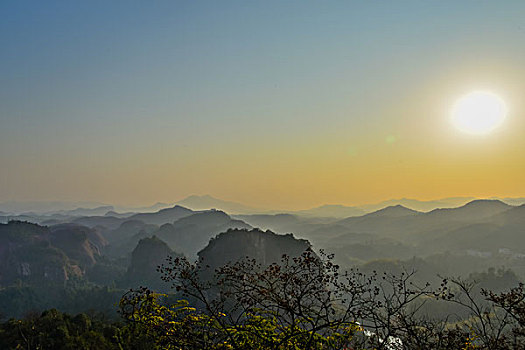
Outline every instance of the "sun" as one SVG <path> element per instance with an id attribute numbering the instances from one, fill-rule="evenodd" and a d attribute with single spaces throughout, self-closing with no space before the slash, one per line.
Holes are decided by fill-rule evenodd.
<path id="1" fill-rule="evenodd" d="M 451 119 L 454 126 L 465 133 L 480 135 L 487 134 L 500 126 L 506 117 L 507 113 L 507 108 L 505 103 L 500 97 L 493 93 L 485 91 L 473 91 L 457 100 L 452 109 L 451 114 Z"/>

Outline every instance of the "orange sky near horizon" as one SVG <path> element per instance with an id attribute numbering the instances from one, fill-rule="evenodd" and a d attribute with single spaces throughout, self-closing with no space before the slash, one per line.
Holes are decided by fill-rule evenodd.
<path id="1" fill-rule="evenodd" d="M 145 206 L 157 202 L 172 203 L 192 194 L 206 194 L 264 209 L 303 209 L 325 204 L 361 205 L 394 198 L 435 199 L 449 197 L 525 197 L 525 106 L 524 102 L 525 56 L 523 21 L 525 2 L 474 4 L 442 1 L 433 3 L 340 3 L 331 5 L 312 2 L 222 4 L 206 2 L 181 5 L 176 2 L 159 2 L 158 6 L 110 4 L 12 4 L 0 10 L 0 33 L 5 53 L 0 58 L 0 74 L 5 82 L 0 90 L 0 202 L 38 200 L 93 201 L 126 206 Z M 476 89 L 492 91 L 506 102 L 509 112 L 502 126 L 487 135 L 471 135 L 460 132 L 450 122 L 450 110 L 457 99 Z"/>

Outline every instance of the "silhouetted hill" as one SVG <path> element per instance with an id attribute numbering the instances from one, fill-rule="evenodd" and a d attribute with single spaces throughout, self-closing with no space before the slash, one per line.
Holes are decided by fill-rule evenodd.
<path id="1" fill-rule="evenodd" d="M 158 230 L 159 226 L 151 224 L 146 224 L 138 220 L 129 220 L 124 222 L 116 229 L 107 233 L 106 236 L 111 244 L 107 247 L 106 251 L 109 256 L 116 257 L 121 257 L 131 253 L 141 239 L 151 236 L 154 232 Z"/>
<path id="2" fill-rule="evenodd" d="M 172 208 L 163 209 L 153 213 L 142 213 L 134 214 L 128 217 L 117 217 L 105 215 L 106 216 L 88 216 L 74 219 L 73 222 L 84 226 L 93 227 L 99 226 L 104 228 L 104 233 L 117 229 L 124 221 L 135 220 L 141 221 L 146 224 L 152 224 L 161 225 L 165 223 L 173 222 L 183 217 L 193 214 L 194 212 L 191 210 L 177 205 Z"/>
<path id="3" fill-rule="evenodd" d="M 338 259 L 344 259 L 346 264 L 361 263 L 368 258 L 380 258 L 405 259 L 412 255 L 423 256 L 449 251 L 459 254 L 479 254 L 475 252 L 491 248 L 492 254 L 500 248 L 512 247 L 513 256 L 521 253 L 522 239 L 525 220 L 525 207 L 513 207 L 497 200 L 475 200 L 457 208 L 437 209 L 427 213 L 418 212 L 399 205 L 385 208 L 359 217 L 352 217 L 332 223 L 310 226 L 311 230 L 305 227 L 303 231 L 290 231 L 312 241 L 317 248 L 324 248 L 337 253 Z"/>
<path id="4" fill-rule="evenodd" d="M 140 207 L 119 207 L 118 210 L 121 211 L 125 211 L 137 213 L 150 213 L 159 211 L 159 210 L 168 208 L 174 206 L 174 204 L 170 204 L 161 202 L 158 202 L 150 206 Z"/>
<path id="5" fill-rule="evenodd" d="M 399 205 L 389 206 L 387 207 L 365 215 L 363 216 L 367 218 L 378 217 L 389 217 L 393 218 L 409 216 L 419 214 L 420 212 L 410 209 L 398 204 Z"/>
<path id="6" fill-rule="evenodd" d="M 55 232 L 59 230 L 79 230 L 85 232 L 88 240 L 95 245 L 98 249 L 102 251 L 102 249 L 108 245 L 108 241 L 106 239 L 97 229 L 93 229 L 83 226 L 75 224 L 68 223 L 55 225 L 49 227 L 51 232 Z"/>
<path id="7" fill-rule="evenodd" d="M 222 211 L 212 210 L 194 214 L 180 219 L 172 224 L 166 224 L 161 226 L 154 234 L 161 239 L 168 243 L 171 248 L 179 252 L 182 252 L 189 256 L 193 256 L 208 243 L 210 239 L 220 233 L 233 228 L 251 228 L 251 226 L 240 220 L 235 220 Z"/>
<path id="8" fill-rule="evenodd" d="M 525 254 L 525 206 L 514 207 L 504 210 L 506 205 L 502 205 L 497 203 L 475 203 L 467 210 L 475 212 L 470 215 L 471 221 L 466 221 L 462 226 L 449 230 L 432 231 L 421 234 L 418 241 L 421 251 L 427 252 L 440 250 L 457 251 L 475 251 L 495 254 L 501 249 L 507 249 L 513 252 L 512 254 Z M 473 208 L 481 208 L 480 212 L 476 212 Z M 497 214 L 491 216 L 490 213 L 497 212 L 503 210 Z"/>
<path id="9" fill-rule="evenodd" d="M 474 200 L 460 207 L 454 208 L 436 209 L 426 214 L 428 215 L 426 216 L 441 220 L 466 221 L 474 221 L 489 217 L 500 213 L 512 208 L 512 207 L 499 200 Z"/>
<path id="10" fill-rule="evenodd" d="M 423 214 L 401 206 L 392 206 L 380 210 L 360 217 L 351 217 L 337 222 L 336 225 L 346 227 L 351 232 L 366 233 L 393 238 L 416 232 L 420 229 L 424 229 L 424 222 L 420 224 L 419 219 Z"/>
<path id="11" fill-rule="evenodd" d="M 276 231 L 286 231 L 287 229 L 295 227 L 298 223 L 305 222 L 298 217 L 294 215 L 290 214 L 255 214 L 253 215 L 237 215 L 236 217 L 246 222 L 255 227 L 259 228 L 263 230 L 270 229 Z"/>
<path id="12" fill-rule="evenodd" d="M 38 215 L 46 213 L 50 214 L 65 211 L 74 210 L 77 208 L 94 208 L 106 206 L 106 204 L 97 202 L 71 202 L 49 201 L 8 201 L 0 203 L 0 210 L 16 214 L 34 212 L 32 213 Z"/>
<path id="13" fill-rule="evenodd" d="M 127 218 L 135 214 L 136 214 L 136 212 L 132 212 L 118 213 L 112 210 L 107 212 L 103 215 L 106 216 L 121 218 Z"/>
<path id="14" fill-rule="evenodd" d="M 355 216 L 360 216 L 366 214 L 366 211 L 357 207 L 340 205 L 324 205 L 311 209 L 296 211 L 292 213 L 300 216 L 311 217 L 320 217 L 343 218 Z"/>
<path id="15" fill-rule="evenodd" d="M 496 223 L 502 225 L 509 225 L 525 227 L 525 204 L 516 207 L 512 207 L 507 210 L 489 217 L 488 220 L 493 223 Z"/>
<path id="16" fill-rule="evenodd" d="M 64 251 L 69 258 L 78 262 L 80 266 L 84 268 L 93 266 L 96 261 L 96 257 L 101 255 L 103 249 L 108 243 L 106 239 L 95 229 L 89 228 L 84 226 L 73 224 L 62 224 L 50 227 L 50 241 L 52 245 Z"/>
<path id="17" fill-rule="evenodd" d="M 71 274 L 80 276 L 82 273 L 79 267 L 73 264 L 68 257 L 62 250 L 51 244 L 53 235 L 49 229 L 38 225 L 24 222 L 13 221 L 6 224 L 0 224 L 0 286 L 7 286 L 17 280 L 35 284 L 47 282 L 62 283 L 70 278 Z"/>
<path id="18" fill-rule="evenodd" d="M 235 217 L 240 219 L 254 227 L 264 230 L 270 230 L 277 233 L 293 233 L 298 237 L 305 237 L 309 238 L 313 235 L 309 234 L 315 230 L 322 231 L 326 229 L 330 230 L 333 226 L 332 224 L 338 220 L 334 218 L 325 218 L 303 217 L 290 214 L 256 214 L 254 215 L 241 215 Z"/>
<path id="19" fill-rule="evenodd" d="M 125 241 L 139 233 L 139 232 L 144 231 L 151 233 L 158 229 L 158 225 L 147 224 L 139 220 L 128 219 L 130 220 L 125 221 L 117 228 L 107 233 L 106 236 L 108 242 L 112 244 L 125 242 Z M 135 247 L 138 241 L 132 246 Z"/>
<path id="20" fill-rule="evenodd" d="M 111 216 L 87 216 L 85 217 L 81 217 L 73 220 L 72 223 L 73 223 L 93 228 L 98 226 L 106 229 L 107 230 L 111 230 L 117 228 L 127 219 L 123 218 L 119 218 Z"/>
<path id="21" fill-rule="evenodd" d="M 162 264 L 165 263 L 168 256 L 176 256 L 177 254 L 172 251 L 166 243 L 155 236 L 148 238 L 144 238 L 140 240 L 131 255 L 131 263 L 125 277 L 125 284 L 131 287 L 147 286 L 154 289 L 166 289 L 169 287 L 161 280 L 160 275 L 157 271 L 157 267 Z"/>
<path id="22" fill-rule="evenodd" d="M 20 244 L 33 242 L 37 240 L 45 238 L 49 233 L 49 229 L 46 227 L 31 223 L 19 221 L 11 221 L 6 224 L 0 224 L 0 240 L 1 246 L 4 250 L 8 248 L 7 245 L 15 243 Z"/>
<path id="23" fill-rule="evenodd" d="M 196 195 L 192 195 L 178 202 L 178 204 L 191 209 L 196 210 L 207 210 L 214 209 L 221 210 L 227 212 L 231 214 L 241 214 L 252 213 L 257 212 L 257 209 L 235 202 L 222 200 L 222 199 L 215 198 L 209 195 L 204 195 L 200 196 Z"/>
<path id="24" fill-rule="evenodd" d="M 67 216 L 101 216 L 110 211 L 114 210 L 114 206 L 98 206 L 100 207 L 92 208 L 78 208 L 71 210 L 65 210 L 54 212 L 48 214 L 59 214 Z"/>
<path id="25" fill-rule="evenodd" d="M 373 231 L 379 231 L 384 224 L 390 226 L 394 223 L 400 223 L 411 217 L 415 216 L 421 213 L 400 205 L 396 205 L 394 206 L 390 206 L 368 214 L 358 217 L 351 217 L 338 221 L 337 224 L 342 226 L 349 227 L 367 232 L 376 233 Z"/>
<path id="26" fill-rule="evenodd" d="M 306 250 L 310 248 L 310 244 L 307 240 L 297 239 L 291 234 L 283 235 L 279 235 L 269 231 L 238 229 L 232 229 L 219 235 L 211 240 L 207 246 L 198 253 L 199 258 L 206 264 L 212 268 L 222 266 L 246 257 L 253 258 L 262 264 L 265 265 L 280 261 L 283 255 L 286 254 L 292 257 L 300 255 Z"/>
<path id="27" fill-rule="evenodd" d="M 151 224 L 160 225 L 167 223 L 171 223 L 189 215 L 194 214 L 194 211 L 184 207 L 177 205 L 171 208 L 162 209 L 157 212 L 151 213 L 141 213 L 130 216 L 127 220 L 138 220 L 143 222 L 147 224 Z"/>
<path id="28" fill-rule="evenodd" d="M 445 198 L 434 200 L 430 200 L 426 201 L 407 198 L 396 199 L 392 199 L 373 204 L 360 205 L 358 208 L 367 212 L 372 212 L 391 206 L 401 205 L 408 208 L 418 211 L 423 212 L 427 212 L 439 208 L 452 208 L 464 205 L 469 202 L 476 198 L 470 197 L 452 197 L 450 198 Z"/>
<path id="29" fill-rule="evenodd" d="M 510 248 L 518 247 L 521 251 L 521 247 L 525 247 L 525 237 L 522 230 L 515 230 L 489 223 L 479 223 L 461 227 L 447 232 L 443 235 L 437 235 L 433 237 L 426 236 L 427 239 L 421 244 L 421 251 L 427 253 L 438 251 L 462 252 L 469 251 L 490 252 L 495 253 L 501 248 Z"/>
<path id="30" fill-rule="evenodd" d="M 336 223 L 347 227 L 353 232 L 370 233 L 382 236 L 394 237 L 400 239 L 414 238 L 425 233 L 429 234 L 434 234 L 434 232 L 444 232 L 456 229 L 467 224 L 472 224 L 477 222 L 481 222 L 494 215 L 513 208 L 500 201 L 494 200 L 476 200 L 458 208 L 437 209 L 427 213 L 419 213 L 406 208 L 398 207 L 391 207 L 359 217 L 347 218 Z"/>

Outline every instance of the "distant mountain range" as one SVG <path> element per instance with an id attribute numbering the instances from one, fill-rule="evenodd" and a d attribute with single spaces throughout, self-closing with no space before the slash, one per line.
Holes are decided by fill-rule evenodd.
<path id="1" fill-rule="evenodd" d="M 195 210 L 218 209 L 234 215 L 239 214 L 291 214 L 302 217 L 335 218 L 342 218 L 359 216 L 393 206 L 402 206 L 420 212 L 428 212 L 436 209 L 445 208 L 453 208 L 462 206 L 472 201 L 478 199 L 473 197 L 454 197 L 425 201 L 406 198 L 386 200 L 378 203 L 355 206 L 348 206 L 337 204 L 329 204 L 309 209 L 293 211 L 280 211 L 259 209 L 247 206 L 240 203 L 221 200 L 208 195 L 202 196 L 190 196 L 176 203 L 182 206 Z M 507 204 L 517 206 L 525 203 L 525 198 L 491 198 L 489 199 L 499 200 Z"/>
<path id="2" fill-rule="evenodd" d="M 405 198 L 387 200 L 377 203 L 354 206 L 349 206 L 338 204 L 328 204 L 309 209 L 299 210 L 275 210 L 251 207 L 238 202 L 224 200 L 208 195 L 192 195 L 172 204 L 159 202 L 151 206 L 143 207 L 124 207 L 92 202 L 19 202 L 12 201 L 0 203 L 0 218 L 14 215 L 37 216 L 61 216 L 65 217 L 80 216 L 108 216 L 124 218 L 137 213 L 152 213 L 178 205 L 196 211 L 215 209 L 220 210 L 232 215 L 267 214 L 291 214 L 302 217 L 319 218 L 343 218 L 361 216 L 387 207 L 399 205 L 414 210 L 422 212 L 429 212 L 436 209 L 445 208 L 455 208 L 477 199 L 473 197 L 453 197 L 427 201 Z M 502 198 L 492 197 L 488 199 L 499 200 L 509 205 L 518 206 L 525 203 L 525 198 Z"/>
<path id="3" fill-rule="evenodd" d="M 106 206 L 107 204 L 96 202 L 77 202 L 55 201 L 6 201 L 0 203 L 0 211 L 6 212 L 12 214 L 17 214 L 34 212 L 39 214 L 46 213 L 50 214 L 59 212 L 85 208 L 91 208 L 89 209 Z"/>
<path id="4" fill-rule="evenodd" d="M 338 217 L 340 218 L 354 216 L 358 216 L 366 214 L 368 212 L 358 207 L 339 205 L 323 205 L 318 207 L 310 209 L 291 212 L 292 213 L 299 216 L 310 217 Z"/>
<path id="5" fill-rule="evenodd" d="M 176 203 L 182 206 L 189 208 L 193 210 L 201 210 L 216 209 L 221 210 L 227 212 L 231 214 L 237 214 L 254 213 L 263 211 L 263 210 L 247 206 L 240 203 L 218 199 L 213 197 L 209 195 L 198 196 L 196 195 L 192 195 Z"/>
<path id="6" fill-rule="evenodd" d="M 125 289 L 145 284 L 162 292 L 170 289 L 159 278 L 157 266 L 164 263 L 166 256 L 185 256 L 191 260 L 201 258 L 209 267 L 209 272 L 223 264 L 246 257 L 255 258 L 264 264 L 278 261 L 284 253 L 295 257 L 308 248 L 335 254 L 336 263 L 344 268 L 357 267 L 365 271 L 400 270 L 402 266 L 417 269 L 419 281 L 438 281 L 437 275 L 464 275 L 492 267 L 505 266 L 520 276 L 525 276 L 525 204 L 513 205 L 496 199 L 474 200 L 452 208 L 442 207 L 464 202 L 464 197 L 424 203 L 425 210 L 440 203 L 441 207 L 425 211 L 413 209 L 421 202 L 407 199 L 389 201 L 376 205 L 379 209 L 368 213 L 362 208 L 329 205 L 304 211 L 288 213 L 231 214 L 217 209 L 191 209 L 178 204 L 155 211 L 117 213 L 108 206 L 62 211 L 49 215 L 27 213 L 21 216 L 3 217 L 10 223 L 0 224 L 0 292 L 23 286 L 40 291 L 44 285 L 58 287 L 56 296 L 49 294 L 47 286 L 40 302 L 28 294 L 23 308 L 15 306 L 7 312 L 12 315 L 65 302 L 60 288 L 78 282 Z M 212 196 L 189 197 L 184 202 L 198 208 L 227 206 L 231 211 L 249 210 L 245 207 L 231 202 L 216 200 Z M 100 299 L 95 293 L 92 299 L 98 304 Z M 517 198 L 511 203 L 521 203 Z"/>
<path id="7" fill-rule="evenodd" d="M 407 198 L 395 199 L 388 200 L 373 204 L 368 204 L 360 206 L 360 208 L 367 212 L 372 212 L 386 207 L 400 205 L 417 211 L 426 212 L 439 208 L 449 208 L 458 207 L 478 198 L 470 197 L 451 197 L 435 200 L 431 200 L 425 201 Z"/>
<path id="8" fill-rule="evenodd" d="M 513 269 L 520 271 L 524 268 L 520 259 L 525 259 L 525 204 L 513 206 L 499 200 L 487 199 L 471 201 L 463 205 L 452 208 L 440 208 L 425 212 L 416 210 L 397 204 L 360 216 L 353 216 L 342 219 L 338 218 L 327 219 L 304 217 L 288 214 L 240 215 L 236 217 L 257 228 L 269 229 L 282 234 L 292 232 L 298 237 L 308 239 L 315 247 L 333 251 L 345 265 L 357 264 L 374 259 L 408 259 L 415 256 L 428 256 L 438 254 L 453 254 L 464 257 L 470 256 L 474 259 L 484 258 L 483 263 L 490 264 L 512 264 Z M 469 262 L 471 269 L 476 263 Z"/>

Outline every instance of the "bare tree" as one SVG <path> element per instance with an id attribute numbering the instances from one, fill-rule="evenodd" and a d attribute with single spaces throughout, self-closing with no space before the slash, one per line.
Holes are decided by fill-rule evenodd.
<path id="1" fill-rule="evenodd" d="M 214 269 L 201 260 L 193 263 L 182 257 L 171 258 L 159 268 L 163 279 L 177 291 L 177 298 L 183 298 L 189 302 L 159 303 L 159 296 L 146 289 L 129 294 L 121 303 L 121 309 L 128 320 L 160 331 L 157 336 L 166 344 L 171 344 L 183 349 L 287 349 L 291 348 L 310 349 L 433 349 L 507 349 L 524 348 L 525 320 L 525 298 L 523 285 L 505 293 L 496 294 L 477 288 L 475 283 L 457 279 L 444 279 L 440 287 L 433 290 L 428 283 L 419 286 L 414 280 L 415 271 L 404 271 L 398 275 L 375 272 L 366 275 L 357 269 L 342 272 L 333 261 L 333 255 L 317 254 L 308 249 L 300 257 L 283 256 L 279 262 L 263 265 L 249 257 Z M 437 302 L 452 306 L 456 313 L 442 318 L 432 317 L 425 309 L 428 304 Z"/>

